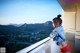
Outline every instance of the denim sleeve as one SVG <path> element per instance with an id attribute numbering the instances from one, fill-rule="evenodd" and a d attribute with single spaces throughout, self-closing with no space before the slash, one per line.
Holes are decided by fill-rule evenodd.
<path id="1" fill-rule="evenodd" d="M 66 41 L 65 35 L 64 34 L 64 30 L 62 29 L 60 30 L 58 30 L 57 33 L 58 33 L 60 38 L 64 41 Z"/>
<path id="2" fill-rule="evenodd" d="M 53 41 L 57 41 L 59 39 L 58 35 L 56 31 L 52 31 L 52 33 L 50 33 L 50 38 L 54 39 L 53 40 Z"/>

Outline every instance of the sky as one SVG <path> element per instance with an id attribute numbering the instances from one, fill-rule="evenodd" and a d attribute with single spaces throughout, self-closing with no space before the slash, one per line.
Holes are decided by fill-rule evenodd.
<path id="1" fill-rule="evenodd" d="M 51 20 L 59 14 L 62 14 L 62 9 L 57 0 L 0 0 L 0 24 L 6 25 L 7 24 L 12 24 L 10 23 L 15 24 L 19 24 L 28 23 L 26 24 L 35 23 L 43 23 L 47 21 L 53 21 Z"/>

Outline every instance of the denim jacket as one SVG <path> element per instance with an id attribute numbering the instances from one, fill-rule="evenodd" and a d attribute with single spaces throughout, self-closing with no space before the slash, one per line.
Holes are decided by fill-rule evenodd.
<path id="1" fill-rule="evenodd" d="M 58 26 L 60 27 L 56 27 L 50 34 L 50 37 L 53 38 L 53 41 L 56 41 L 56 44 L 59 45 L 62 43 L 60 42 L 65 42 L 66 40 L 64 33 L 64 30 L 62 26 Z"/>

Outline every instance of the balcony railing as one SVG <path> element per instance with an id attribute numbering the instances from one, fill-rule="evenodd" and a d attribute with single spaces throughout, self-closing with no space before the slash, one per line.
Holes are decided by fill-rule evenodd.
<path id="1" fill-rule="evenodd" d="M 47 38 L 46 38 L 32 45 L 21 50 L 16 52 L 17 53 L 59 53 L 60 52 L 59 45 L 58 47 L 52 39 L 50 39 L 50 37 L 49 37 Z"/>

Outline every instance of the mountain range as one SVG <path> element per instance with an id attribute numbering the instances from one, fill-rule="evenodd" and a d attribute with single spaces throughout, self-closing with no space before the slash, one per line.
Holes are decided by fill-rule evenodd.
<path id="1" fill-rule="evenodd" d="M 20 24 L 16 24 L 4 25 L 0 25 L 0 35 L 21 35 L 28 34 L 33 32 L 44 31 L 52 31 L 53 27 L 52 26 L 52 22 L 50 21 L 48 21 L 44 23 L 29 24 L 25 24 L 27 23 L 22 24 L 18 25 Z"/>

